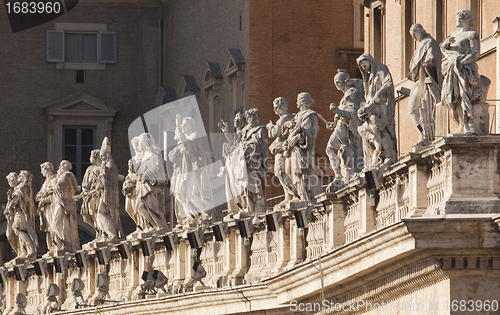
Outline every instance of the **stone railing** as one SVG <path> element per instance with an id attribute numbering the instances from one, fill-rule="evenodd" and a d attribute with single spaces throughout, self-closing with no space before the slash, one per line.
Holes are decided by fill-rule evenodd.
<path id="1" fill-rule="evenodd" d="M 79 309 L 96 305 L 112 305 L 121 301 L 143 300 L 195 291 L 201 291 L 238 285 L 259 283 L 305 262 L 315 260 L 327 251 L 356 241 L 368 234 L 387 228 L 407 218 L 442 214 L 499 212 L 500 182 L 498 156 L 500 136 L 489 137 L 443 138 L 424 151 L 405 155 L 385 171 L 379 187 L 370 189 L 362 175 L 337 192 L 319 195 L 315 205 L 291 204 L 283 210 L 268 213 L 275 224 L 269 225 L 271 218 L 264 215 L 246 219 L 249 230 L 242 231 L 238 219 L 219 224 L 224 230 L 223 239 L 216 240 L 213 227 L 207 227 L 198 234 L 198 244 L 194 244 L 188 234 L 199 231 L 184 231 L 172 232 L 152 238 L 125 241 L 107 248 L 88 249 L 78 253 L 89 258 L 78 261 L 74 253 L 63 257 L 46 257 L 46 268 L 36 268 L 33 262 L 14 261 L 0 268 L 4 314 L 17 313 L 16 296 L 21 292 L 27 299 L 26 314 L 40 313 L 47 304 L 47 290 L 52 283 L 61 288 L 57 298 L 62 310 L 74 310 L 77 306 L 72 287 L 74 279 L 80 279 L 84 283 Z M 303 227 L 297 219 L 299 213 L 305 220 Z M 145 279 L 157 284 L 147 288 Z M 169 280 L 161 282 L 160 272 Z M 151 251 L 149 257 L 145 251 L 149 246 Z M 99 284 L 96 279 L 107 280 Z M 242 236 L 242 232 L 251 234 Z"/>

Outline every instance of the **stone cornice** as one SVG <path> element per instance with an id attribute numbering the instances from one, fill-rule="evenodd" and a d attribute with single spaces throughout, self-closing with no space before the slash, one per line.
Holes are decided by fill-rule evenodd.
<path id="1" fill-rule="evenodd" d="M 456 254 L 458 249 L 464 249 L 463 255 L 469 254 L 471 249 L 498 248 L 500 237 L 497 226 L 492 215 L 448 215 L 431 217 L 407 219 L 356 240 L 321 256 L 325 290 L 343 286 L 349 283 L 348 287 L 353 287 L 367 285 L 363 277 L 379 268 L 386 266 L 407 265 L 429 257 L 433 255 L 446 254 L 448 249 L 453 249 Z M 297 300 L 319 294 L 321 289 L 320 274 L 317 268 L 318 259 L 306 261 L 292 269 L 263 281 L 277 297 L 280 304 L 286 303 L 291 300 Z"/>

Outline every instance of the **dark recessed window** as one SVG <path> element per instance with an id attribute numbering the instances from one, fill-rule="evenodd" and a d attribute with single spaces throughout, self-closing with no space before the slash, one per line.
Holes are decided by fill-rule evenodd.
<path id="1" fill-rule="evenodd" d="M 83 70 L 76 70 L 76 83 L 85 83 L 85 71 Z"/>
<path id="2" fill-rule="evenodd" d="M 91 151 L 96 148 L 96 126 L 63 126 L 63 159 L 72 163 L 72 171 L 75 175 L 80 184 L 87 167 L 91 165 L 89 160 Z"/>

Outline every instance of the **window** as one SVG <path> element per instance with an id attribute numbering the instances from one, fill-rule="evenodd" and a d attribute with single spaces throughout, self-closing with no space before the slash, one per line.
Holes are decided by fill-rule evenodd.
<path id="1" fill-rule="evenodd" d="M 87 167 L 91 164 L 89 160 L 91 151 L 96 148 L 96 126 L 63 126 L 63 159 L 72 163 L 72 171 L 75 175 L 80 184 Z"/>
<path id="2" fill-rule="evenodd" d="M 59 165 L 61 160 L 66 159 L 70 161 L 73 165 L 75 175 L 77 175 L 80 181 L 89 162 L 90 151 L 101 144 L 105 136 L 112 140 L 112 130 L 113 120 L 117 110 L 107 104 L 103 101 L 85 92 L 77 92 L 52 101 L 42 106 L 46 112 L 48 120 L 47 139 L 47 160 L 55 166 Z"/>
<path id="3" fill-rule="evenodd" d="M 47 30 L 47 62 L 84 63 L 101 64 L 116 63 L 116 32 L 95 31 L 83 32 L 59 30 Z"/>
<path id="4" fill-rule="evenodd" d="M 383 49 L 383 33 L 384 35 L 383 26 L 383 16 L 382 11 L 380 6 L 373 9 L 373 26 L 374 24 L 373 31 L 373 56 L 377 62 L 383 62 L 383 56 L 384 58 Z"/>
<path id="5" fill-rule="evenodd" d="M 481 33 L 482 33 L 481 24 L 481 0 L 470 0 L 470 9 L 472 13 L 473 19 L 473 27 L 481 38 L 482 38 Z"/>
<path id="6" fill-rule="evenodd" d="M 441 43 L 445 37 L 445 31 L 446 27 L 445 20 L 446 22 L 446 17 L 443 13 L 447 11 L 445 10 L 444 9 L 444 5 L 443 0 L 435 0 L 435 38 L 438 43 Z"/>
<path id="7" fill-rule="evenodd" d="M 403 69 L 404 69 L 404 74 L 405 78 L 408 75 L 410 62 L 414 52 L 416 43 L 409 32 L 412 25 L 415 24 L 415 1 L 411 0 L 405 0 L 402 8 L 404 15 L 404 42 L 403 46 L 405 50 Z"/>
<path id="8" fill-rule="evenodd" d="M 364 48 L 364 37 L 365 29 L 364 31 L 365 13 L 365 8 L 363 0 L 352 0 L 353 4 L 353 38 L 354 48 Z"/>
<path id="9" fill-rule="evenodd" d="M 83 34 L 65 33 L 65 61 L 68 62 L 96 63 L 97 63 L 97 34 Z"/>

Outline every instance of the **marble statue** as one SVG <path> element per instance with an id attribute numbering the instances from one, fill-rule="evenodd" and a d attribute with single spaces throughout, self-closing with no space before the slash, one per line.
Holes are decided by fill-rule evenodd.
<path id="1" fill-rule="evenodd" d="M 246 118 L 242 112 L 237 112 L 234 119 L 235 134 L 230 132 L 227 123 L 221 120 L 218 125 L 221 130 L 224 134 L 227 140 L 223 145 L 222 154 L 225 160 L 225 165 L 221 167 L 221 171 L 218 176 L 221 177 L 224 173 L 225 177 L 225 189 L 228 211 L 229 215 L 235 215 L 239 213 L 243 203 L 243 195 L 248 183 L 248 178 L 246 170 L 246 164 L 243 149 L 241 143 L 241 139 L 242 131 L 246 124 Z"/>
<path id="2" fill-rule="evenodd" d="M 488 132 L 487 126 L 489 122 L 483 118 L 488 116 L 487 107 L 485 101 L 487 92 L 491 81 L 484 76 L 479 75 L 477 61 L 480 55 L 480 40 L 478 34 L 472 27 L 472 14 L 470 10 L 459 10 L 456 15 L 457 26 L 459 30 L 453 33 L 441 42 L 440 47 L 445 57 L 442 67 L 442 72 L 444 76 L 443 84 L 441 94 L 441 102 L 452 112 L 452 116 L 454 120 L 459 126 L 457 130 L 452 133 L 456 134 L 473 134 L 480 135 Z"/>
<path id="3" fill-rule="evenodd" d="M 308 202 L 314 201 L 316 196 L 321 193 L 321 184 L 316 173 L 315 160 L 315 143 L 319 129 L 317 113 L 310 108 L 314 102 L 309 93 L 304 92 L 297 95 L 297 105 L 299 112 L 295 115 L 293 120 L 286 122 L 284 132 L 287 136 L 287 140 L 283 145 L 284 156 L 289 158 L 291 170 L 291 178 L 297 191 L 297 196 L 292 199 Z"/>
<path id="4" fill-rule="evenodd" d="M 97 180 L 100 173 L 101 167 L 100 149 L 91 150 L 89 161 L 92 163 L 87 168 L 82 181 L 82 193 L 75 197 L 75 200 L 83 199 L 80 211 L 84 221 L 95 229 L 97 238 L 102 234 L 96 221 L 97 219 L 97 211 L 99 203 L 99 197 L 96 190 L 97 188 Z"/>
<path id="5" fill-rule="evenodd" d="M 414 24 L 410 29 L 410 33 L 418 44 L 410 62 L 410 71 L 407 78 L 415 83 L 410 95 L 409 102 L 409 113 L 413 123 L 417 129 L 419 134 L 419 142 L 415 145 L 427 145 L 434 139 L 435 133 L 435 105 L 441 101 L 441 86 L 442 82 L 441 65 L 441 53 L 438 44 L 431 35 L 426 32 L 420 24 Z"/>
<path id="6" fill-rule="evenodd" d="M 71 163 L 64 159 L 60 164 L 56 177 L 54 187 L 53 212 L 51 226 L 51 231 L 55 236 L 55 241 L 57 249 L 61 251 L 67 251 L 74 252 L 80 249 L 78 234 L 77 216 L 76 203 L 73 197 L 75 196 L 78 186 L 76 178 L 71 171 L 72 167 Z"/>
<path id="7" fill-rule="evenodd" d="M 162 231 L 167 229 L 165 214 L 161 205 L 162 190 L 166 187 L 167 180 L 165 174 L 165 168 L 160 150 L 155 146 L 153 137 L 149 134 L 145 133 L 138 137 L 134 137 L 131 141 L 135 154 L 133 158 L 129 160 L 129 167 L 128 174 L 123 184 L 122 191 L 126 198 L 125 210 L 135 222 L 138 230 L 134 233 L 145 232 Z"/>
<path id="8" fill-rule="evenodd" d="M 346 70 L 339 69 L 334 79 L 334 83 L 338 90 L 342 91 L 344 95 L 338 106 L 332 102 L 330 108 L 335 114 L 334 122 L 326 127 L 333 131 L 327 145 L 326 152 L 335 175 L 334 180 L 329 185 L 327 189 L 329 192 L 333 192 L 344 186 L 352 176 L 361 170 L 363 165 L 362 161 L 363 157 L 361 137 L 358 132 L 358 128 L 361 124 L 357 114 L 362 102 L 364 102 L 364 93 L 362 80 L 358 79 L 351 79 L 349 74 Z"/>
<path id="9" fill-rule="evenodd" d="M 247 185 L 244 191 L 241 205 L 242 207 L 241 211 L 247 215 L 251 215 L 257 213 L 266 213 L 266 198 L 265 193 L 267 164 L 266 166 L 267 149 L 267 141 L 265 138 L 265 126 L 260 123 L 260 114 L 257 108 L 252 108 L 245 111 L 245 116 L 247 123 L 241 132 L 241 142 L 244 159 L 246 163 Z"/>
<path id="10" fill-rule="evenodd" d="M 362 54 L 357 60 L 358 66 L 362 74 L 366 104 L 358 110 L 358 117 L 364 123 L 357 129 L 362 139 L 363 145 L 364 169 L 361 171 L 377 170 L 377 177 L 382 176 L 383 172 L 386 168 L 397 160 L 395 125 L 394 115 L 395 111 L 394 87 L 391 75 L 386 65 L 377 63 L 370 54 Z"/>
<path id="11" fill-rule="evenodd" d="M 196 130 L 196 121 L 191 117 L 182 118 L 177 114 L 176 119 L 175 139 L 177 140 L 177 144 L 173 150 L 168 155 L 169 159 L 174 165 L 174 169 L 171 180 L 171 190 L 175 199 L 175 211 L 178 223 L 178 227 L 194 227 L 210 219 L 206 211 L 213 209 L 213 196 L 210 187 L 210 180 L 207 167 L 207 158 L 201 140 L 198 136 Z"/>
<path id="12" fill-rule="evenodd" d="M 275 155 L 274 170 L 274 174 L 279 180 L 283 188 L 285 196 L 284 200 L 276 206 L 281 206 L 289 202 L 293 197 L 298 195 L 295 187 L 290 177 L 291 175 L 291 171 L 290 164 L 287 158 L 284 156 L 283 145 L 286 140 L 286 134 L 284 134 L 284 126 L 287 121 L 293 120 L 294 115 L 288 112 L 288 104 L 285 98 L 279 97 L 273 101 L 273 108 L 275 113 L 280 117 L 276 122 L 276 124 L 269 122 L 266 126 L 269 138 L 276 138 L 269 147 L 270 152 Z"/>
<path id="13" fill-rule="evenodd" d="M 35 207 L 31 185 L 32 181 L 32 174 L 24 169 L 18 175 L 15 173 L 10 173 L 7 177 L 11 188 L 8 192 L 8 201 L 4 213 L 7 220 L 7 225 L 6 236 L 17 256 L 16 258 L 25 259 L 36 259 L 36 255 L 38 244 L 38 239 L 35 230 L 34 209 Z"/>
<path id="14" fill-rule="evenodd" d="M 46 239 L 47 247 L 48 251 L 53 251 L 57 249 L 55 238 L 56 234 L 54 233 L 52 224 L 53 218 L 53 207 L 54 193 L 55 179 L 54 168 L 51 162 L 46 162 L 40 165 L 42 175 L 46 178 L 40 190 L 37 194 L 35 199 L 38 203 L 38 212 L 40 219 L 40 229 L 46 233 Z"/>
<path id="15" fill-rule="evenodd" d="M 123 232 L 118 208 L 119 204 L 119 176 L 118 169 L 111 154 L 111 148 L 109 139 L 105 136 L 100 150 L 101 166 L 96 182 L 96 192 L 99 197 L 97 211 L 96 224 L 101 232 L 97 240 L 101 242 L 115 242 L 123 238 Z"/>

